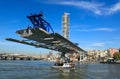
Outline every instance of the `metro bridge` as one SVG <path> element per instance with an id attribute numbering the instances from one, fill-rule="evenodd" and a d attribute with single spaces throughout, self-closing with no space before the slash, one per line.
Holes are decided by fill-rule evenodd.
<path id="1" fill-rule="evenodd" d="M 82 48 L 78 47 L 75 43 L 73 43 L 64 37 L 57 33 L 55 33 L 49 23 L 43 19 L 43 15 L 41 12 L 40 14 L 36 14 L 28 16 L 26 17 L 32 22 L 33 26 L 31 27 L 30 25 L 28 28 L 20 30 L 18 30 L 15 32 L 21 36 L 21 37 L 27 39 L 25 40 L 20 40 L 12 38 L 7 38 L 5 39 L 11 41 L 24 44 L 33 46 L 38 48 L 42 48 L 58 51 L 62 53 L 61 57 L 62 56 L 65 57 L 65 54 L 68 53 L 77 53 L 84 54 L 85 52 Z"/>

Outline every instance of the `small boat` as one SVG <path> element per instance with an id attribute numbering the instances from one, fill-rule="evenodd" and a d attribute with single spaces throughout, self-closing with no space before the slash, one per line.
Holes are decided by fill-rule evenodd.
<path id="1" fill-rule="evenodd" d="M 59 63 L 55 63 L 52 67 L 53 68 L 58 68 L 56 69 L 62 68 L 63 64 Z"/>
<path id="2" fill-rule="evenodd" d="M 75 64 L 71 63 L 64 63 L 62 67 L 64 69 L 68 69 L 75 68 Z"/>
<path id="3" fill-rule="evenodd" d="M 52 68 L 59 69 L 75 69 L 75 64 L 71 63 L 58 64 L 57 62 L 57 64 L 55 63 L 52 67 Z"/>
<path id="4" fill-rule="evenodd" d="M 100 62 L 100 63 L 105 64 L 120 64 L 120 62 L 115 60 L 114 58 L 108 58 L 110 59 L 106 59 L 108 60 L 104 62 Z"/>

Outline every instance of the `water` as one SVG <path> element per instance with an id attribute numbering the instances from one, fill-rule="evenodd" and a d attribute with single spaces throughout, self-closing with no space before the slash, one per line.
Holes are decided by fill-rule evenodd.
<path id="1" fill-rule="evenodd" d="M 69 71 L 67 70 L 52 69 L 50 66 L 54 64 L 53 63 L 45 61 L 10 61 L 12 60 L 4 61 L 0 60 L 0 79 L 120 79 L 120 64 L 82 64 L 76 63 L 76 69 L 74 70 Z"/>

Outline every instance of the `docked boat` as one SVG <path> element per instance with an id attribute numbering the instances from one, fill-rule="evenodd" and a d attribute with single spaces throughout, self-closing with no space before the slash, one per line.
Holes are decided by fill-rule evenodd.
<path id="1" fill-rule="evenodd" d="M 117 61 L 113 58 L 108 58 L 110 59 L 106 59 L 108 60 L 104 62 L 100 62 L 100 63 L 105 64 L 120 64 L 120 61 Z"/>

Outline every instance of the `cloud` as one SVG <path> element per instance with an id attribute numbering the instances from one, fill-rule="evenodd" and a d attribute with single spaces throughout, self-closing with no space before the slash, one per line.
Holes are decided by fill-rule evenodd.
<path id="1" fill-rule="evenodd" d="M 99 42 L 98 43 L 94 43 L 89 46 L 92 46 L 103 47 L 105 46 L 105 43 Z"/>
<path id="2" fill-rule="evenodd" d="M 82 45 L 82 48 L 84 48 L 85 50 L 88 50 L 88 49 L 107 49 L 114 46 L 116 43 L 115 41 L 112 40 L 112 41 L 111 40 L 106 40 L 106 41 L 82 41 L 82 43 L 80 43 Z M 83 44 L 83 45 L 82 44 Z M 81 47 L 81 46 L 80 47 Z M 118 48 L 118 47 L 117 48 Z"/>
<path id="3" fill-rule="evenodd" d="M 93 31 L 110 31 L 110 32 L 115 30 L 116 29 L 108 28 L 95 28 L 97 29 L 93 29 Z"/>
<path id="4" fill-rule="evenodd" d="M 78 8 L 84 9 L 94 12 L 96 14 L 101 14 L 100 7 L 104 5 L 103 4 L 90 2 L 84 1 L 77 1 L 79 2 L 71 1 L 72 2 L 68 1 L 64 1 L 66 2 L 61 2 L 58 4 L 67 5 L 74 6 Z"/>
<path id="5" fill-rule="evenodd" d="M 109 10 L 109 14 L 116 13 L 114 12 L 120 11 L 120 2 L 117 3 L 110 8 Z"/>
<path id="6" fill-rule="evenodd" d="M 82 1 L 74 0 L 76 1 L 71 0 L 67 1 L 69 0 L 61 0 L 63 1 L 59 1 L 55 2 L 57 1 L 51 2 L 47 2 L 50 4 L 56 4 L 63 5 L 67 5 L 79 8 L 80 9 L 82 9 L 90 11 L 95 14 L 100 15 L 110 15 L 119 11 L 120 11 L 120 2 L 117 2 L 117 3 L 110 6 L 108 6 L 103 3 L 94 2 L 90 1 L 92 2 L 88 1 Z"/>
<path id="7" fill-rule="evenodd" d="M 100 31 L 108 32 L 112 32 L 116 30 L 112 28 L 94 28 L 92 29 L 76 29 L 76 31 L 80 31 L 87 32 Z"/>

